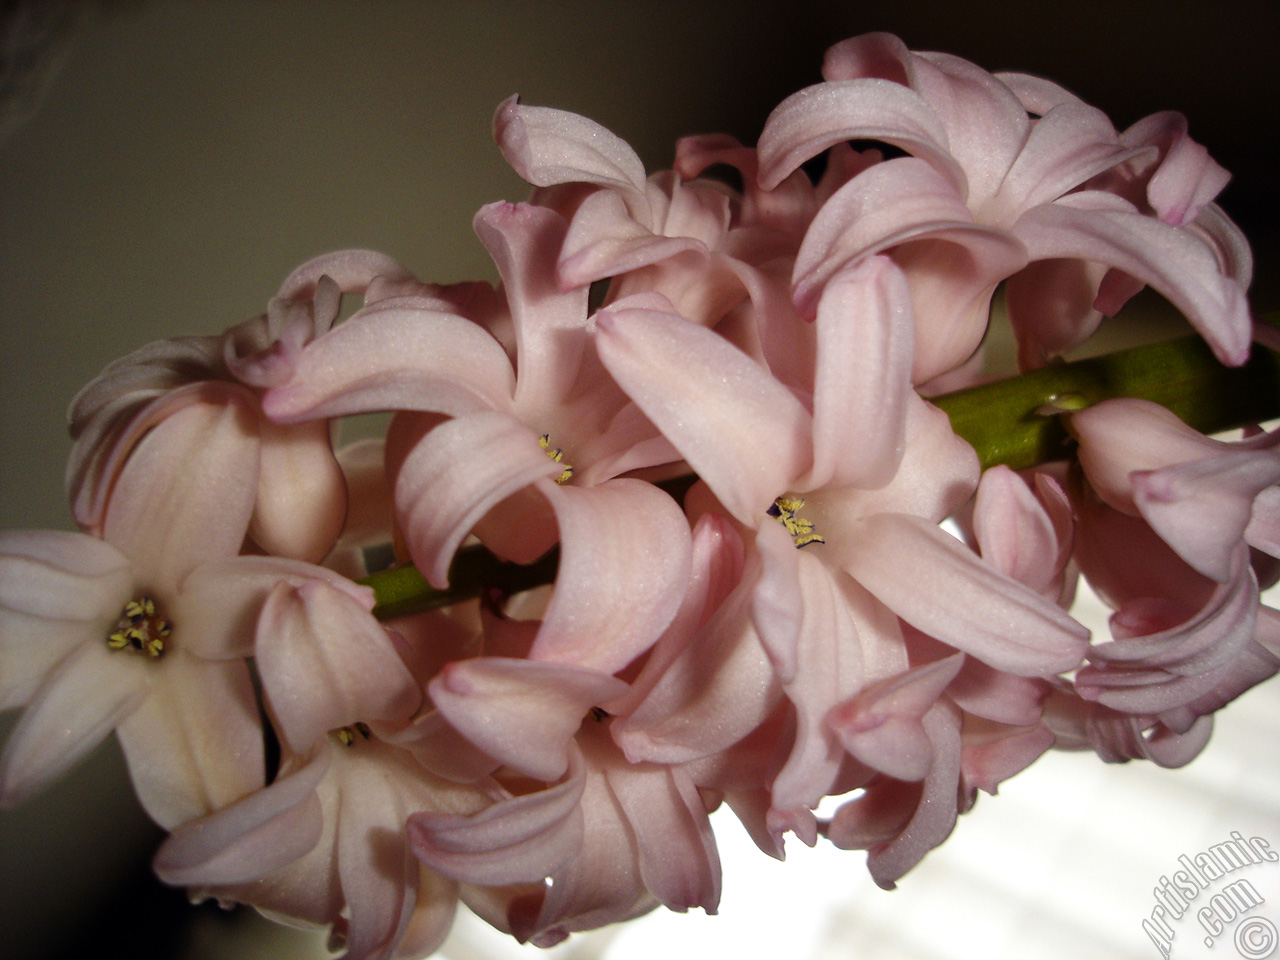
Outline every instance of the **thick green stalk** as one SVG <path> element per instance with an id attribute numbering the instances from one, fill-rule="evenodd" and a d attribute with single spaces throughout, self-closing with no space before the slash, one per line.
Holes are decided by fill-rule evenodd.
<path id="1" fill-rule="evenodd" d="M 1257 347 L 1248 363 L 1239 368 L 1222 367 L 1199 336 L 1187 336 L 1071 363 L 1062 363 L 1005 380 L 985 384 L 930 399 L 947 413 L 957 434 L 974 446 L 984 469 L 1001 463 L 1019 469 L 1071 456 L 1071 444 L 1060 414 L 1116 397 L 1140 397 L 1165 406 L 1197 430 L 1212 433 L 1280 417 L 1280 355 Z M 377 599 L 376 616 L 387 618 L 444 606 L 480 595 L 488 587 L 511 593 L 553 581 L 558 557 L 554 551 L 530 566 L 503 563 L 479 546 L 461 549 L 451 568 L 449 591 L 434 590 L 414 567 L 396 567 L 369 576 L 361 581 L 374 587 Z M 692 478 L 682 478 L 663 484 L 674 496 L 684 493 Z"/>
<path id="2" fill-rule="evenodd" d="M 1063 363 L 1001 381 L 988 383 L 932 399 L 948 414 L 954 430 L 977 449 L 983 469 L 1003 463 L 1017 470 L 1070 456 L 1070 441 L 1059 413 L 1082 409 L 1107 399 L 1122 397 L 1143 398 L 1167 407 L 1190 426 L 1208 434 L 1280 417 L 1280 356 L 1258 346 L 1248 362 L 1238 369 L 1221 366 L 1201 338 L 1193 335 L 1070 363 Z"/>

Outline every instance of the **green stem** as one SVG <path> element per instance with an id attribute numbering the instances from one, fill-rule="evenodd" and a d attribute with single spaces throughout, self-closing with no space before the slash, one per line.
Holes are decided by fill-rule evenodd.
<path id="1" fill-rule="evenodd" d="M 985 384 L 930 399 L 948 414 L 955 432 L 976 448 L 983 469 L 1002 463 L 1016 469 L 1071 457 L 1071 442 L 1059 413 L 1082 409 L 1107 399 L 1129 396 L 1162 404 L 1200 432 L 1213 433 L 1280 417 L 1280 355 L 1257 347 L 1248 362 L 1238 369 L 1221 366 L 1201 338 L 1193 335 L 1070 363 L 1059 364 L 1008 379 Z M 373 586 L 377 600 L 374 614 L 383 619 L 445 606 L 481 595 L 489 587 L 508 594 L 553 582 L 558 559 L 555 549 L 531 566 L 500 561 L 481 546 L 461 548 L 450 570 L 449 590 L 434 590 L 413 566 L 397 567 L 370 575 L 360 582 Z M 693 481 L 690 476 L 661 484 L 678 499 Z"/>
<path id="2" fill-rule="evenodd" d="M 977 449 L 983 469 L 1002 463 L 1016 469 L 1070 457 L 1070 441 L 1059 413 L 1082 409 L 1107 399 L 1126 397 L 1150 400 L 1171 410 L 1190 426 L 1204 433 L 1213 433 L 1280 417 L 1280 357 L 1268 350 L 1257 347 L 1244 367 L 1224 368 L 1201 339 L 1193 335 L 1070 363 L 1059 364 L 1008 379 L 981 385 L 931 399 L 949 415 L 954 431 Z"/>

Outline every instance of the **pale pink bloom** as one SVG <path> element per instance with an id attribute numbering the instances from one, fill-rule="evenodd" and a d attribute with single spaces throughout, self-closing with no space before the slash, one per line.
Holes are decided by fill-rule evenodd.
<path id="1" fill-rule="evenodd" d="M 736 521 L 752 544 L 742 580 L 706 628 L 717 669 L 701 672 L 712 690 L 728 682 L 725 699 L 702 689 L 680 701 L 660 679 L 649 696 L 664 702 L 665 717 L 641 704 L 618 732 L 630 757 L 691 760 L 723 750 L 748 734 L 773 708 L 779 685 L 796 710 L 796 739 L 789 759 L 773 783 L 772 831 L 795 830 L 811 843 L 817 827 L 808 811 L 834 784 L 847 747 L 840 743 L 828 713 L 879 680 L 899 674 L 908 666 L 897 617 L 1003 670 L 1039 676 L 1076 666 L 1088 634 L 1063 612 L 1008 576 L 1002 575 L 936 526 L 971 492 L 977 471 L 971 449 L 954 437 L 944 416 L 909 390 L 912 327 L 905 286 L 896 267 L 877 257 L 842 275 L 828 287 L 817 317 L 817 359 L 811 375 L 812 411 L 753 360 L 713 333 L 669 313 L 637 309 L 608 309 L 597 316 L 597 337 L 605 364 L 651 419 L 661 427 L 707 486 L 693 488 L 688 509 L 723 511 Z M 697 668 L 697 639 L 672 663 L 673 677 Z M 872 741 L 856 741 L 869 758 L 886 756 Z M 709 723 L 704 711 L 713 703 L 720 710 Z"/>
<path id="2" fill-rule="evenodd" d="M 610 740 L 611 715 L 635 701 L 628 684 L 610 673 L 629 666 L 625 659 L 580 658 L 583 664 L 537 658 L 553 636 L 554 620 L 516 620 L 521 613 L 550 614 L 557 604 L 558 583 L 535 598 L 516 597 L 507 607 L 518 614 L 484 612 L 482 646 L 448 645 L 455 660 L 419 663 L 420 674 L 435 670 L 426 686 L 431 706 L 405 731 L 392 737 L 422 756 L 430 750 L 423 735 L 430 732 L 461 737 L 473 754 L 493 758 L 489 764 L 456 764 L 448 775 L 479 782 L 491 774 L 511 790 L 503 801 L 471 817 L 447 816 L 429 808 L 411 819 L 410 833 L 425 863 L 463 884 L 462 898 L 486 919 L 520 938 L 547 946 L 576 929 L 585 929 L 645 912 L 660 903 L 681 911 L 697 905 L 714 911 L 719 889 L 719 868 L 703 802 L 689 777 L 663 765 L 626 761 Z M 716 553 L 703 524 L 697 537 L 699 570 Z M 708 577 L 695 571 L 688 593 L 700 595 Z M 440 769 L 440 757 L 426 755 L 426 764 Z M 688 599 L 677 616 L 687 617 Z"/>
<path id="3" fill-rule="evenodd" d="M 336 320 L 342 292 L 363 291 L 376 277 L 405 277 L 403 268 L 383 255 L 354 249 L 325 255 L 300 266 L 285 280 L 264 315 L 241 324 L 216 337 L 182 338 L 152 343 L 111 364 L 75 397 L 68 415 L 74 444 L 68 470 L 68 486 L 75 518 L 88 532 L 101 533 L 103 517 L 120 471 L 140 439 L 160 421 L 193 403 L 236 402 L 256 412 L 261 390 L 289 377 L 301 348 Z M 249 533 L 260 548 L 273 553 L 316 562 L 328 551 L 342 526 L 345 497 L 342 476 L 331 450 L 328 424 L 323 422 L 283 427 L 255 414 L 251 428 L 260 437 L 257 499 Z"/>
<path id="4" fill-rule="evenodd" d="M 1105 762 L 1125 762 L 1132 759 L 1146 759 L 1165 767 L 1181 767 L 1196 757 L 1206 746 L 1212 732 L 1214 713 L 1243 693 L 1280 671 L 1280 613 L 1265 606 L 1258 606 L 1252 635 L 1229 659 L 1198 674 L 1178 675 L 1179 663 L 1170 657 L 1143 673 L 1143 664 L 1133 661 L 1131 673 L 1138 684 L 1126 684 L 1125 670 L 1119 671 L 1119 681 L 1109 685 L 1103 670 L 1084 673 L 1083 692 L 1060 683 L 1045 703 L 1045 720 L 1055 734 L 1057 748 L 1094 750 Z M 1151 656 L 1153 649 L 1146 637 L 1114 641 L 1115 654 L 1130 648 L 1136 656 Z M 1171 699 L 1165 695 L 1166 688 L 1175 688 L 1177 696 Z M 1148 706 L 1161 712 L 1132 712 Z M 1164 648 L 1178 653 L 1177 646 L 1165 643 Z M 1164 638 L 1154 637 L 1150 640 L 1159 643 Z"/>
<path id="5" fill-rule="evenodd" d="M 1104 762 L 1121 763 L 1136 759 L 1145 759 L 1164 767 L 1179 768 L 1194 759 L 1206 746 L 1212 733 L 1213 718 L 1207 714 L 1184 732 L 1175 732 L 1153 718 L 1129 715 L 1082 699 L 1070 693 L 1055 691 L 1046 703 L 1045 718 L 1055 736 L 1055 746 L 1060 749 L 1092 749 Z"/>
<path id="6" fill-rule="evenodd" d="M 1142 518 L 1121 512 L 1099 501 L 1087 488 L 1076 497 L 1079 518 L 1077 555 L 1082 571 L 1099 594 L 1116 610 L 1111 619 L 1112 640 L 1090 648 L 1088 664 L 1075 675 L 1075 692 L 1084 698 L 1137 719 L 1130 730 L 1161 729 L 1180 736 L 1206 726 L 1201 720 L 1251 686 L 1271 675 L 1279 665 L 1270 612 L 1258 603 L 1258 586 L 1246 544 L 1237 542 L 1227 556 L 1227 568 L 1221 580 L 1210 578 L 1178 556 Z M 1184 762 L 1198 751 L 1189 740 L 1181 740 L 1189 752 L 1175 754 Z"/>
<path id="7" fill-rule="evenodd" d="M 409 818 L 408 833 L 416 854 L 425 864 L 462 884 L 461 897 L 478 915 L 522 940 L 549 947 L 571 933 L 635 917 L 661 904 L 680 912 L 696 906 L 715 913 L 720 893 L 720 866 L 704 802 L 686 773 L 675 767 L 626 761 L 611 741 L 603 723 L 589 717 L 570 743 L 562 780 L 525 793 L 524 789 L 472 816 L 425 812 Z"/>
<path id="8" fill-rule="evenodd" d="M 540 188 L 533 199 L 563 213 L 570 223 L 555 275 L 563 290 L 609 279 L 607 304 L 637 293 L 658 292 L 685 318 L 712 327 L 752 291 L 751 267 L 766 260 L 792 255 L 804 225 L 781 232 L 777 209 L 766 226 L 750 219 L 759 212 L 721 182 L 698 178 L 691 171 L 714 160 L 723 148 L 684 145 L 682 166 L 644 178 L 642 163 L 629 146 L 595 122 L 563 111 L 522 105 L 513 97 L 499 107 L 493 123 L 498 146 L 519 173 Z M 807 204 L 785 204 L 807 224 L 814 207 L 811 198 Z M 754 160 L 736 157 L 730 147 L 729 157 L 754 169 Z"/>
<path id="9" fill-rule="evenodd" d="M 949 835 L 955 824 L 960 790 L 961 747 L 960 740 L 960 711 L 947 700 L 939 700 L 920 718 L 921 728 L 932 757 L 926 775 L 916 783 L 882 777 L 869 785 L 862 795 L 841 805 L 823 831 L 829 840 L 841 849 L 866 849 L 868 869 L 878 885 L 887 889 Z"/>
<path id="10" fill-rule="evenodd" d="M 761 183 L 768 188 L 829 146 L 853 138 L 882 140 L 913 155 L 870 167 L 835 194 L 816 217 L 795 264 L 795 297 L 802 315 L 811 315 L 824 283 L 846 264 L 885 250 L 898 258 L 910 277 L 921 332 L 915 379 L 920 382 L 963 362 L 982 338 L 991 291 L 1010 277 L 1010 305 L 1025 365 L 1036 365 L 1087 337 L 1097 320 L 1091 302 L 1100 295 L 1106 309 L 1117 308 L 1123 297 L 1097 289 L 1106 267 L 1154 287 L 1183 311 L 1225 363 L 1240 364 L 1247 354 L 1249 319 L 1237 265 L 1223 266 L 1239 249 L 1213 212 L 1204 231 L 1160 221 L 1114 193 L 1086 188 L 1093 177 L 1124 161 L 1158 151 L 1140 133 L 1134 146 L 1122 141 L 1102 113 L 1070 96 L 1044 97 L 1044 115 L 1033 118 L 1010 86 L 965 60 L 945 54 L 909 52 L 897 37 L 872 33 L 839 44 L 829 50 L 823 72 L 828 81 L 791 96 L 775 110 L 760 137 Z M 1020 282 L 1017 274 L 1030 264 L 1047 261 Z M 1079 260 L 1102 266 L 1081 269 Z"/>
<path id="11" fill-rule="evenodd" d="M 207 564 L 238 554 L 256 499 L 259 455 L 252 410 L 234 399 L 227 403 L 192 404 L 163 419 L 138 443 L 117 478 L 102 521 L 103 540 L 82 533 L 24 532 L 3 534 L 0 558 L 5 705 L 28 705 L 5 747 L 0 786 L 5 804 L 20 802 L 62 772 L 115 729 L 122 745 L 143 808 L 162 826 L 171 827 L 234 801 L 263 783 L 263 744 L 254 691 L 244 661 L 203 659 L 198 650 L 208 635 L 235 629 L 245 612 L 230 602 L 207 604 L 184 593 L 184 582 Z"/>
<path id="12" fill-rule="evenodd" d="M 275 915 L 331 927 L 331 943 L 358 960 L 419 957 L 434 950 L 448 932 L 456 905 L 456 886 L 418 863 L 409 852 L 403 825 L 413 811 L 432 810 L 453 814 L 474 812 L 501 796 L 496 784 L 484 777 L 469 785 L 451 782 L 423 769 L 413 754 L 383 739 L 408 724 L 423 700 L 421 685 L 401 656 L 397 640 L 371 616 L 372 595 L 319 578 L 276 581 L 263 603 L 252 645 L 268 709 L 279 733 L 285 760 L 273 784 L 175 831 L 156 856 L 156 870 L 163 880 L 193 888 L 194 895 L 248 903 Z M 263 589 L 275 561 L 263 561 L 261 567 L 245 571 L 236 588 L 243 592 Z"/>
<path id="13" fill-rule="evenodd" d="M 327 738 L 305 756 L 288 758 L 272 785 L 176 830 L 159 850 L 154 866 L 162 881 L 189 887 L 194 897 L 248 903 L 273 916 L 331 928 L 331 945 L 353 960 L 420 957 L 435 951 L 449 930 L 457 904 L 457 885 L 418 863 L 409 851 L 403 824 L 416 811 L 430 809 L 457 815 L 479 810 L 498 795 L 496 785 L 459 785 L 429 774 L 412 755 L 358 729 L 347 732 L 349 743 Z"/>
<path id="14" fill-rule="evenodd" d="M 422 411 L 446 416 L 403 421 L 405 432 L 392 434 L 397 512 L 411 558 L 433 585 L 444 587 L 456 548 L 472 532 L 500 557 L 526 563 L 560 542 L 559 585 L 533 658 L 594 667 L 608 673 L 620 668 L 649 646 L 673 615 L 688 564 L 688 526 L 672 498 L 648 483 L 619 477 L 620 473 L 677 460 L 677 455 L 603 370 L 589 338 L 585 288 L 562 292 L 554 286 L 554 263 L 566 228 L 563 220 L 549 209 L 497 203 L 480 211 L 475 225 L 502 272 L 513 328 L 513 358 L 489 332 L 464 317 L 420 305 L 414 297 L 387 298 L 371 305 L 303 351 L 293 380 L 266 395 L 266 410 L 277 419 L 296 420 L 380 409 Z"/>
<path id="15" fill-rule="evenodd" d="M 1278 519 L 1280 468 L 1280 434 L 1261 434 L 1236 442 L 1217 441 L 1192 429 L 1166 408 L 1144 400 L 1121 398 L 1101 403 L 1070 417 L 1070 429 L 1079 442 L 1079 460 L 1092 487 L 1105 502 L 1121 512 L 1142 516 L 1183 560 L 1204 575 L 1222 582 L 1231 577 L 1232 559 L 1245 544 L 1280 556 L 1280 525 Z"/>
<path id="16" fill-rule="evenodd" d="M 862 783 L 863 795 L 840 806 L 823 831 L 837 846 L 867 848 L 872 875 L 881 886 L 889 887 L 949 834 L 958 814 L 972 807 L 979 789 L 994 794 L 1000 782 L 1025 768 L 1053 744 L 1054 736 L 1042 720 L 1042 704 L 1051 689 L 1044 679 L 1022 677 L 998 670 L 972 656 L 952 653 L 950 648 L 918 630 L 904 631 L 914 668 L 874 685 L 832 711 L 829 718 L 851 754 L 875 770 L 875 776 Z M 998 467 L 985 472 L 975 499 L 971 526 L 985 560 L 1001 573 L 1055 602 L 1062 600 L 1071 542 L 1069 507 L 1061 490 L 1046 477 L 1037 476 L 1036 493 L 1008 468 Z"/>

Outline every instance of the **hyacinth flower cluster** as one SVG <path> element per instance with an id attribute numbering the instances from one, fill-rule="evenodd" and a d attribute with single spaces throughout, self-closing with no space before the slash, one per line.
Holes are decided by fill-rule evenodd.
<path id="1" fill-rule="evenodd" d="M 1280 573 L 1280 437 L 1249 426 L 1237 440 L 1213 438 L 1149 399 L 1053 391 L 1035 415 L 1071 441 L 1027 458 L 963 429 L 964 410 L 989 401 L 980 363 L 998 290 L 1028 379 L 1048 374 L 1142 287 L 1152 287 L 1187 317 L 1214 368 L 1245 365 L 1257 330 L 1245 298 L 1252 262 L 1243 236 L 1213 201 L 1228 177 L 1170 112 L 1117 131 L 1102 113 L 1045 79 L 989 72 L 951 55 L 910 52 L 896 37 L 873 33 L 832 47 L 819 82 L 776 107 L 753 148 L 719 134 L 680 140 L 672 169 L 649 175 L 628 144 L 588 118 L 512 99 L 498 107 L 493 129 L 500 152 L 533 188 L 528 200 L 482 207 L 473 225 L 501 280 L 430 284 L 382 253 L 356 249 L 317 257 L 287 276 L 264 314 L 218 335 L 155 342 L 110 365 L 72 402 L 69 495 L 79 532 L 23 531 L 0 534 L 0 706 L 24 710 L 3 751 L 0 799 L 23 802 L 114 731 L 144 810 L 169 833 L 154 862 L 163 881 L 293 923 L 326 926 L 349 958 L 423 957 L 441 944 L 459 902 L 501 930 L 541 946 L 658 908 L 717 910 L 722 874 L 708 813 L 727 805 L 764 853 L 781 858 L 786 837 L 862 851 L 877 883 L 890 888 L 956 828 L 957 816 L 1054 747 L 1179 767 L 1206 746 L 1215 711 L 1280 668 L 1280 615 L 1258 599 Z M 1080 576 L 1113 608 L 1109 636 L 1093 636 L 1069 614 Z M 341 417 L 390 410 L 385 437 L 334 447 Z"/>

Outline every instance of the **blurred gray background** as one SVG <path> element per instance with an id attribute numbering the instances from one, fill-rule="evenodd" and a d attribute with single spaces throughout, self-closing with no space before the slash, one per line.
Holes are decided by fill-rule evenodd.
<path id="1" fill-rule="evenodd" d="M 220 330 L 261 310 L 283 276 L 302 259 L 336 248 L 366 245 L 392 254 L 425 280 L 450 281 L 494 275 L 469 223 L 479 205 L 527 192 L 491 144 L 488 125 L 494 107 L 509 94 L 588 115 L 629 141 L 652 170 L 670 164 L 674 139 L 686 134 L 726 130 L 751 143 L 774 104 L 818 78 L 822 51 L 833 42 L 867 30 L 891 29 L 915 49 L 946 49 L 994 70 L 1017 69 L 1050 76 L 1109 113 L 1120 128 L 1157 109 L 1188 113 L 1192 132 L 1236 177 L 1220 201 L 1253 238 L 1259 262 L 1254 307 L 1280 309 L 1277 251 L 1280 94 L 1276 3 L 1094 0 L 1065 4 L 907 1 L 868 2 L 432 2 L 428 0 L 139 0 L 47 3 L 0 2 L 4 31 L 0 162 L 0 526 L 70 527 L 62 492 L 66 401 L 107 362 L 152 339 Z M 135 806 L 116 750 L 111 744 L 42 798 L 0 818 L 0 951 L 7 957 L 224 955 L 189 930 L 200 914 L 147 879 L 146 864 L 157 837 Z"/>

